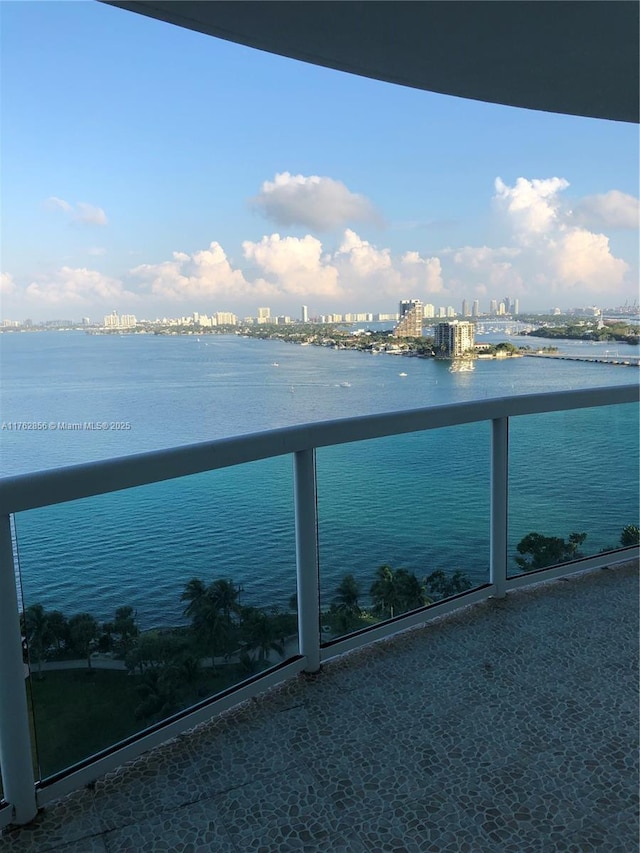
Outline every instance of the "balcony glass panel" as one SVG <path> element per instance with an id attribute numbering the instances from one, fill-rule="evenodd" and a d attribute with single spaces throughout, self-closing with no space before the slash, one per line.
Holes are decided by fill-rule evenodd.
<path id="1" fill-rule="evenodd" d="M 628 525 L 637 525 L 639 516 L 639 427 L 638 408 L 634 403 L 616 406 L 560 412 L 510 419 L 509 545 L 509 575 L 514 576 L 524 571 L 599 553 L 621 547 L 622 530 Z"/>
<path id="2" fill-rule="evenodd" d="M 324 642 L 451 595 L 489 582 L 490 426 L 486 422 L 318 449 L 317 456 L 319 541 L 323 638 Z"/>
<path id="3" fill-rule="evenodd" d="M 291 459 L 284 457 L 20 513 L 16 518 L 26 633 L 29 647 L 33 717 L 41 779 L 53 774 L 298 653 L 295 612 L 288 607 L 296 585 Z"/>

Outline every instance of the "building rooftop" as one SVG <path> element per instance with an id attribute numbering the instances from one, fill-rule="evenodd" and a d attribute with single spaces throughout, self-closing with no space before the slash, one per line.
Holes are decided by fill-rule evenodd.
<path id="1" fill-rule="evenodd" d="M 638 847 L 637 654 L 638 594 L 637 561 L 617 568 L 601 569 L 542 584 L 466 608 L 329 662 L 317 676 L 301 676 L 157 749 L 45 809 L 31 825 L 6 833 L 0 840 L 0 850 L 78 853 L 120 853 L 124 851 L 307 851 L 412 851 L 551 853 L 558 851 L 626 853 Z"/>

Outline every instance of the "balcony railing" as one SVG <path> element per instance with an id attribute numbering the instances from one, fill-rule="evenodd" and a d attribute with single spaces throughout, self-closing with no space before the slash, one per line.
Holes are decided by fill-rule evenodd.
<path id="1" fill-rule="evenodd" d="M 0 825 L 28 823 L 36 814 L 37 808 L 92 780 L 146 750 L 232 706 L 299 673 L 315 673 L 327 659 L 488 597 L 503 597 L 512 589 L 579 571 L 626 560 L 638 553 L 636 548 L 621 548 L 510 577 L 509 572 L 509 434 L 511 418 L 633 404 L 640 399 L 638 385 L 518 396 L 303 425 L 5 479 L 0 482 L 0 762 L 5 803 L 0 811 Z M 34 781 L 31 713 L 25 688 L 25 674 L 12 519 L 20 513 L 287 455 L 293 456 L 293 510 L 295 521 L 295 543 L 298 641 L 279 664 L 219 692 L 45 778 Z M 322 638 L 318 500 L 316 452 L 350 443 L 483 423 L 490 424 L 490 483 L 488 499 L 488 573 L 472 590 L 330 639 Z M 623 474 L 633 483 L 637 483 L 637 458 Z M 533 459 L 540 448 L 532 448 Z"/>

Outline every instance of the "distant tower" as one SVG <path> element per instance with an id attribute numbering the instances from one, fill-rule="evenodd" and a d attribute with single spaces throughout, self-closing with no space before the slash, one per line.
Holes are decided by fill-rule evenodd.
<path id="1" fill-rule="evenodd" d="M 512 309 L 512 313 L 515 317 L 516 316 L 520 313 L 519 310 L 519 298 L 518 300 L 517 298 L 513 300 Z"/>
<path id="2" fill-rule="evenodd" d="M 462 305 L 462 313 L 463 317 L 467 317 L 471 316 L 471 312 L 469 308 L 469 304 L 467 300 L 463 298 Z"/>
<path id="3" fill-rule="evenodd" d="M 474 317 L 478 317 L 479 315 L 479 300 L 475 299 L 473 303 L 472 312 L 472 316 Z"/>
<path id="4" fill-rule="evenodd" d="M 435 308 L 433 304 L 428 303 L 423 306 L 423 315 L 425 319 L 430 319 L 435 317 Z"/>
<path id="5" fill-rule="evenodd" d="M 302 305 L 301 312 L 301 319 L 303 323 L 308 323 L 308 308 L 306 305 Z"/>
<path id="6" fill-rule="evenodd" d="M 421 300 L 402 300 L 399 305 L 399 321 L 394 330 L 395 337 L 422 337 L 423 308 Z"/>
<path id="7" fill-rule="evenodd" d="M 497 313 L 498 309 L 498 304 L 496 300 L 493 298 L 490 302 L 490 314 L 496 315 L 495 314 Z"/>
<path id="8" fill-rule="evenodd" d="M 266 307 L 258 307 L 258 323 L 260 324 L 269 323 L 271 318 L 270 308 Z"/>

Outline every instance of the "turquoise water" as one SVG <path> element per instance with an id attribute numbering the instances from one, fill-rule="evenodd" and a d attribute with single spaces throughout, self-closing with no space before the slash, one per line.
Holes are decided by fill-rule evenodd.
<path id="1" fill-rule="evenodd" d="M 637 371 L 631 368 L 533 359 L 476 362 L 472 373 L 451 373 L 446 363 L 292 345 L 233 337 L 94 336 L 53 333 L 0 335 L 2 374 L 1 418 L 3 422 L 118 422 L 131 428 L 111 431 L 1 431 L 3 473 L 13 474 L 310 421 L 521 393 L 637 382 Z M 243 586 L 243 602 L 284 608 L 295 589 L 295 545 L 293 537 L 292 460 L 281 458 L 20 514 L 16 520 L 25 605 L 37 601 L 70 614 L 86 609 L 104 620 L 123 604 L 133 604 L 144 627 L 181 621 L 180 593 L 190 577 L 231 577 Z M 319 450 L 317 462 L 321 580 L 326 603 L 343 573 L 354 572 L 366 594 L 374 570 L 383 563 L 407 567 L 423 575 L 437 568 L 463 569 L 479 584 L 487 579 L 489 511 L 489 426 L 479 424 Z M 510 548 L 530 530 L 565 537 L 574 530 L 589 532 L 585 548 L 592 553 L 616 544 L 623 526 L 638 520 L 638 415 L 635 405 L 511 420 Z M 570 342 L 567 350 L 593 354 L 613 347 Z"/>

